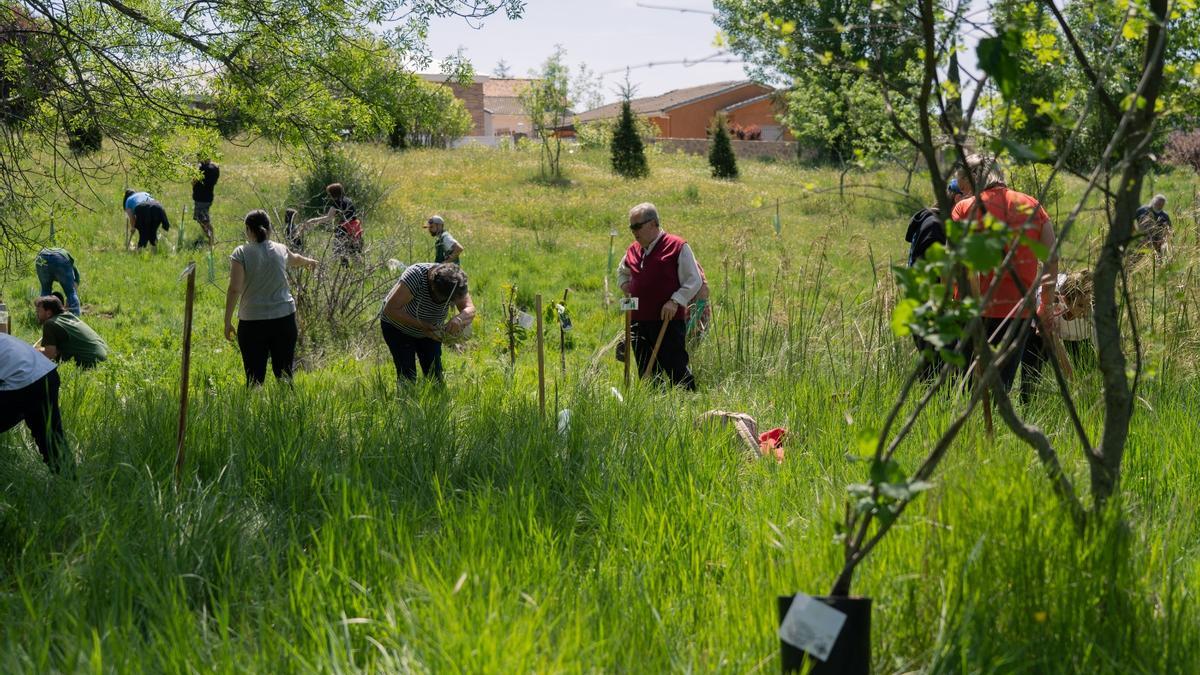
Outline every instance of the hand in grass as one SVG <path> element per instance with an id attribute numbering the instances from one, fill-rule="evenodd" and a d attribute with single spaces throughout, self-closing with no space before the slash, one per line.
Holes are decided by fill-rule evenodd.
<path id="1" fill-rule="evenodd" d="M 237 334 L 236 330 L 234 326 L 231 322 L 226 322 L 225 327 L 225 338 L 231 342 L 236 340 Z"/>

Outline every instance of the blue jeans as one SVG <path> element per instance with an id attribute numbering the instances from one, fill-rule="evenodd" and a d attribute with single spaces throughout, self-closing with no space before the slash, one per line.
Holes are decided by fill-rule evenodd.
<path id="1" fill-rule="evenodd" d="M 81 312 L 80 303 L 75 284 L 75 271 L 72 262 L 65 256 L 59 253 L 49 253 L 43 252 L 38 254 L 35 265 L 36 272 L 41 285 L 41 296 L 51 295 L 52 289 L 52 284 L 55 280 L 61 285 L 67 302 L 69 311 L 78 317 Z"/>

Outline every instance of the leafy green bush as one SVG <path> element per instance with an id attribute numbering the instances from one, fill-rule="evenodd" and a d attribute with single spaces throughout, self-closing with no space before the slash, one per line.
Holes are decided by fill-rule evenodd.
<path id="1" fill-rule="evenodd" d="M 1061 175 L 1055 175 L 1054 179 L 1047 186 L 1047 180 L 1051 175 L 1052 167 L 1048 165 L 1035 163 L 1014 165 L 1008 170 L 1007 183 L 1010 188 L 1036 197 L 1043 204 L 1053 205 L 1063 196 L 1063 183 Z"/>
<path id="2" fill-rule="evenodd" d="M 379 206 L 386 191 L 380 171 L 363 162 L 355 153 L 339 146 L 328 146 L 307 158 L 301 168 L 300 176 L 290 182 L 288 194 L 288 203 L 299 210 L 303 219 L 322 214 L 328 209 L 328 203 L 325 188 L 332 183 L 341 183 L 347 196 L 353 201 L 361 218 L 365 219 Z"/>
<path id="3" fill-rule="evenodd" d="M 576 125 L 576 137 L 581 148 L 588 149 L 610 149 L 613 136 L 619 122 L 619 118 L 604 120 L 597 120 Z M 656 146 L 648 142 L 657 136 L 658 128 L 645 118 L 634 115 L 634 121 L 638 136 L 643 143 L 644 149 L 651 150 Z"/>

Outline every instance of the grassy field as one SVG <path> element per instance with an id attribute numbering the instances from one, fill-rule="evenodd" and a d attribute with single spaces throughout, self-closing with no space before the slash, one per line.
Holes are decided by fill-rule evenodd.
<path id="1" fill-rule="evenodd" d="M 309 341 L 294 385 L 245 390 L 237 348 L 220 337 L 228 254 L 242 239 L 241 217 L 252 207 L 282 212 L 294 165 L 260 146 L 226 146 L 213 214 L 220 239 L 209 284 L 207 252 L 126 253 L 116 181 L 56 226 L 56 238 L 80 261 L 85 318 L 113 348 L 109 362 L 91 373 L 62 366 L 65 423 L 79 464 L 74 480 L 48 475 L 24 431 L 0 435 L 0 672 L 776 672 L 775 595 L 827 592 L 841 563 L 833 529 L 848 483 L 860 481 L 866 466 L 845 459 L 860 430 L 878 425 L 913 357 L 909 344 L 888 334 L 889 265 L 907 255 L 903 235 L 913 203 L 889 203 L 876 188 L 838 192 L 838 172 L 745 161 L 739 183 L 714 182 L 701 158 L 653 155 L 651 179 L 629 184 L 609 175 L 603 154 L 565 154 L 571 187 L 546 187 L 531 181 L 538 157 L 525 151 L 415 151 L 400 155 L 359 147 L 358 158 L 381 175 L 389 191 L 365 221 L 374 256 L 410 262 L 432 258 L 432 243 L 419 224 L 436 211 L 466 248 L 464 261 L 480 316 L 465 352 L 446 354 L 447 386 L 398 391 L 377 327 L 364 315 L 337 346 Z M 1032 451 L 1003 430 L 990 442 L 975 419 L 947 459 L 936 483 L 861 568 L 854 591 L 874 598 L 873 655 L 877 673 L 1183 673 L 1200 671 L 1200 522 L 1195 329 L 1197 237 L 1191 217 L 1177 210 L 1177 252 L 1170 266 L 1135 275 L 1149 359 L 1126 461 L 1123 498 L 1112 518 L 1080 538 L 1059 509 Z M 600 350 L 622 326 L 620 314 L 602 302 L 611 228 L 618 256 L 628 242 L 624 213 L 643 199 L 657 203 L 666 228 L 690 239 L 715 291 L 716 328 L 693 354 L 700 393 L 633 387 L 620 401 L 621 365 Z M 509 368 L 501 307 L 513 283 L 520 306 L 568 295 L 576 330 L 561 373 L 556 330 L 546 351 L 551 414 L 537 413 L 535 350 L 526 342 Z M 172 488 L 185 263 L 200 265 L 185 487 Z M 713 408 L 744 411 L 791 432 L 784 463 L 748 462 L 728 433 L 693 428 L 696 415 Z M 1048 389 L 1025 411 L 1059 443 L 1072 476 L 1087 475 L 1060 403 Z M 2 284 L 20 338 L 39 336 L 30 302 L 36 291 L 31 260 Z M 948 421 L 958 398 L 940 397 L 900 456 L 911 464 Z M 1097 373 L 1084 371 L 1072 384 L 1086 425 L 1094 435 L 1101 411 Z M 1094 251 L 1096 213 L 1088 212 L 1066 251 L 1076 267 Z M 1193 178 L 1178 172 L 1155 179 L 1176 206 L 1193 201 Z M 152 186 L 172 214 L 190 203 L 187 185 Z M 896 169 L 846 179 L 903 190 L 907 176 Z M 570 431 L 557 433 L 554 411 L 571 409 Z M 320 317 L 306 317 L 312 335 L 320 334 Z M 778 199 L 782 237 L 772 227 Z"/>

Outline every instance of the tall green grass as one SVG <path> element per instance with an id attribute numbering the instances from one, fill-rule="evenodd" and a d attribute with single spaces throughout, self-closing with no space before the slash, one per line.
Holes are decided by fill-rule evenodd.
<path id="1" fill-rule="evenodd" d="M 185 486 L 172 489 L 182 291 L 176 277 L 188 255 L 122 253 L 119 213 L 82 211 L 56 231 L 83 266 L 86 318 L 113 346 L 114 358 L 92 373 L 63 366 L 65 422 L 80 464 L 73 480 L 48 475 L 22 432 L 0 435 L 0 672 L 554 672 L 771 672 L 778 668 L 774 596 L 799 591 L 826 593 L 840 562 L 833 527 L 847 483 L 861 481 L 866 468 L 845 458 L 859 430 L 876 426 L 897 392 L 911 353 L 887 332 L 888 262 L 903 258 L 905 217 L 873 201 L 819 190 L 837 185 L 837 173 L 751 162 L 739 184 L 710 181 L 702 158 L 651 155 L 652 178 L 631 184 L 610 177 L 601 153 L 567 156 L 572 188 L 546 188 L 530 182 L 537 156 L 516 152 L 415 152 L 399 156 L 363 148 L 395 184 L 384 207 L 367 218 L 368 237 L 413 242 L 394 256 L 411 262 L 432 245 L 418 228 L 427 213 L 440 212 L 467 249 L 464 261 L 482 317 L 465 354 L 447 353 L 447 385 L 398 390 L 376 326 L 298 374 L 294 385 L 243 389 L 237 350 L 219 336 L 227 255 L 240 235 L 237 217 L 251 207 L 282 205 L 289 177 L 273 157 L 256 147 L 227 149 L 216 205 L 218 286 L 199 285 Z M 1139 297 L 1158 328 L 1146 335 L 1151 374 L 1141 388 L 1120 503 L 1083 538 L 1063 516 L 1031 451 L 1002 430 L 989 442 L 978 420 L 970 424 L 929 491 L 861 568 L 855 589 L 875 598 L 873 646 L 877 673 L 1187 673 L 1200 669 L 1200 612 L 1197 607 L 1200 471 L 1190 455 L 1200 441 L 1192 316 L 1195 240 L 1181 234 L 1179 255 L 1154 278 L 1174 301 L 1151 307 L 1147 274 L 1139 273 Z M 692 355 L 702 390 L 696 395 L 636 386 L 619 401 L 620 365 L 596 351 L 620 328 L 621 316 L 601 302 L 609 228 L 621 228 L 626 208 L 647 198 L 658 203 L 667 227 L 693 241 L 715 292 L 717 324 Z M 533 343 L 523 345 L 514 371 L 500 348 L 502 287 L 515 282 L 526 304 L 536 292 L 557 299 L 568 285 L 576 331 L 565 377 L 549 366 L 549 399 L 573 413 L 565 435 L 537 411 Z M 791 432 L 785 463 L 750 462 L 729 435 L 691 423 L 705 409 L 740 409 Z M 1068 472 L 1083 481 L 1087 473 L 1060 405 L 1048 388 L 1026 412 L 1062 446 Z M 899 459 L 914 463 L 962 402 L 949 392 L 922 418 Z M 1085 369 L 1071 385 L 1090 434 L 1099 430 L 1098 375 Z M 34 293 L 28 274 L 3 285 L 10 306 Z M 36 338 L 31 310 L 15 312 L 17 334 Z M 774 199 L 786 200 L 782 241 L 771 226 Z M 1084 258 L 1094 230 L 1084 226 L 1068 254 Z M 177 210 L 187 186 L 167 186 L 160 198 Z M 549 339 L 547 364 L 557 364 L 557 339 Z"/>

